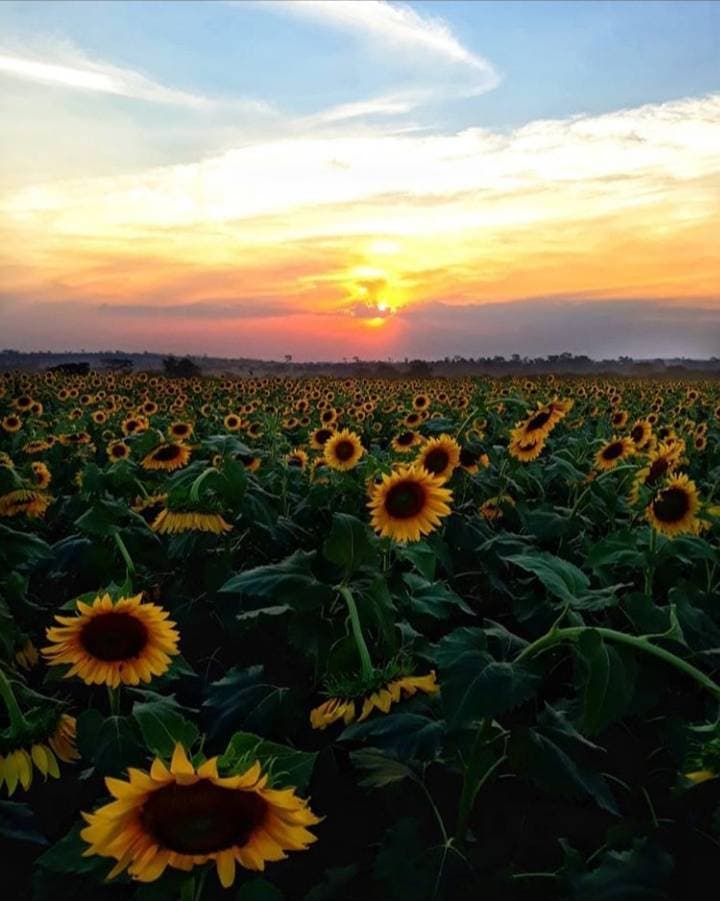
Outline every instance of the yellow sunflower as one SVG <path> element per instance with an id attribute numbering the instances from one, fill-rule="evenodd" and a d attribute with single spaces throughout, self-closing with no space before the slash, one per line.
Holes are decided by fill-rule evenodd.
<path id="1" fill-rule="evenodd" d="M 3 429 L 9 433 L 14 433 L 20 430 L 22 426 L 22 421 L 20 417 L 13 414 L 3 417 L 1 424 Z"/>
<path id="2" fill-rule="evenodd" d="M 220 535 L 232 530 L 232 525 L 226 522 L 221 514 L 217 512 L 187 511 L 164 509 L 158 513 L 151 526 L 153 531 L 160 534 L 178 534 L 191 531 L 204 532 Z"/>
<path id="3" fill-rule="evenodd" d="M 364 449 L 358 435 L 347 429 L 333 434 L 324 444 L 323 456 L 326 464 L 332 469 L 346 471 L 355 467 L 364 453 Z"/>
<path id="4" fill-rule="evenodd" d="M 510 495 L 504 494 L 498 496 L 492 497 L 485 501 L 481 506 L 478 513 L 485 519 L 492 522 L 500 519 L 504 516 L 506 507 L 515 507 L 515 500 Z"/>
<path id="5" fill-rule="evenodd" d="M 128 458 L 130 455 L 130 447 L 122 440 L 111 441 L 107 446 L 106 451 L 108 459 L 112 464 Z"/>
<path id="6" fill-rule="evenodd" d="M 398 453 L 405 454 L 411 452 L 413 448 L 422 442 L 422 437 L 416 432 L 411 430 L 407 430 L 400 433 L 393 438 L 391 444 L 392 448 Z"/>
<path id="7" fill-rule="evenodd" d="M 544 433 L 538 432 L 533 436 L 528 436 L 519 429 L 515 429 L 511 434 L 511 440 L 508 449 L 509 454 L 515 459 L 523 463 L 531 462 L 538 458 L 542 452 L 545 446 L 546 438 Z"/>
<path id="8" fill-rule="evenodd" d="M 27 639 L 20 648 L 15 651 L 14 658 L 18 665 L 24 669 L 28 670 L 36 666 L 39 661 L 39 657 L 38 652 L 32 640 Z"/>
<path id="9" fill-rule="evenodd" d="M 117 862 L 107 878 L 113 878 L 126 870 L 138 882 L 154 882 L 169 867 L 187 871 L 211 861 L 215 864 L 220 882 L 225 889 L 233 884 L 237 864 L 248 870 L 264 870 L 266 862 L 284 860 L 287 851 L 304 850 L 317 839 L 307 828 L 320 822 L 305 800 L 297 796 L 294 788 L 275 790 L 267 787 L 268 779 L 257 761 L 240 775 L 220 777 L 217 756 L 194 768 L 182 746 L 177 744 L 169 767 L 156 757 L 148 773 L 130 768 L 128 781 L 106 777 L 106 785 L 114 800 L 90 814 L 82 814 L 88 824 L 80 834 L 89 847 L 84 856 L 96 855 L 113 859 Z"/>
<path id="10" fill-rule="evenodd" d="M 595 463 L 598 469 L 605 470 L 613 469 L 618 463 L 635 453 L 635 446 L 631 438 L 615 436 L 598 451 L 595 457 Z"/>
<path id="11" fill-rule="evenodd" d="M 307 467 L 308 461 L 308 455 L 303 449 L 295 449 L 286 455 L 285 460 L 288 466 L 293 468 L 304 469 Z"/>
<path id="12" fill-rule="evenodd" d="M 23 742 L 19 744 L 11 738 L 0 734 L 0 788 L 5 784 L 9 796 L 13 796 L 18 784 L 26 791 L 31 787 L 33 779 L 33 766 L 45 777 L 59 778 L 60 774 L 57 758 L 66 763 L 71 764 L 80 757 L 75 746 L 76 718 L 61 712 L 58 716 L 51 714 L 51 722 L 44 716 L 39 728 L 28 727 L 28 734 Z"/>
<path id="13" fill-rule="evenodd" d="M 629 436 L 633 442 L 636 450 L 644 450 L 650 442 L 652 438 L 652 425 L 646 420 L 637 420 L 630 431 Z"/>
<path id="14" fill-rule="evenodd" d="M 649 455 L 647 464 L 635 475 L 629 499 L 632 504 L 637 504 L 640 498 L 640 492 L 642 488 L 655 489 L 668 475 L 672 473 L 678 464 L 682 451 L 678 445 L 671 447 L 662 443 L 658 448 Z"/>
<path id="15" fill-rule="evenodd" d="M 700 507 L 700 503 L 696 486 L 685 474 L 671 476 L 664 488 L 660 490 L 650 504 L 646 512 L 646 517 L 655 530 L 670 537 L 683 533 L 696 532 L 699 524 L 696 515 Z"/>
<path id="16" fill-rule="evenodd" d="M 17 489 L 0 496 L 0 517 L 13 517 L 23 514 L 29 518 L 37 518 L 43 516 L 52 501 L 50 495 L 45 494 L 40 491 L 28 489 Z"/>
<path id="17" fill-rule="evenodd" d="M 223 421 L 226 429 L 229 431 L 238 431 L 242 425 L 242 421 L 240 417 L 235 414 L 231 413 L 225 416 Z"/>
<path id="18" fill-rule="evenodd" d="M 173 471 L 183 467 L 187 464 L 191 456 L 191 449 L 184 445 L 170 443 L 158 446 L 142 460 L 141 465 L 145 470 L 156 470 Z"/>
<path id="19" fill-rule="evenodd" d="M 31 470 L 35 487 L 40 489 L 44 489 L 48 487 L 52 479 L 51 473 L 48 467 L 45 463 L 36 461 L 31 464 Z"/>
<path id="20" fill-rule="evenodd" d="M 171 662 L 171 657 L 178 654 L 179 635 L 168 618 L 169 614 L 160 606 L 150 603 L 141 603 L 142 595 L 121 598 L 114 603 L 108 593 L 96 597 L 92 605 L 77 600 L 77 612 L 75 616 L 55 616 L 58 626 L 47 629 L 47 639 L 51 644 L 42 651 L 49 665 L 71 664 L 64 678 L 77 675 L 87 684 L 105 684 L 113 688 L 123 684 L 138 685 L 141 681 L 147 683 L 166 672 Z"/>
<path id="21" fill-rule="evenodd" d="M 326 443 L 334 434 L 334 429 L 330 427 L 324 427 L 324 426 L 314 430 L 310 436 L 310 445 L 315 450 L 323 450 Z"/>
<path id="22" fill-rule="evenodd" d="M 440 479 L 444 482 L 450 478 L 455 468 L 459 465 L 461 449 L 456 440 L 447 434 L 443 434 L 436 438 L 427 441 L 422 448 L 415 462 L 433 476 Z"/>
<path id="23" fill-rule="evenodd" d="M 399 542 L 416 541 L 439 526 L 441 519 L 451 512 L 449 504 L 452 499 L 452 491 L 444 487 L 442 479 L 432 475 L 420 466 L 401 467 L 390 475 L 384 475 L 380 483 L 372 486 L 369 504 L 372 526 L 382 537 L 389 537 Z"/>
<path id="24" fill-rule="evenodd" d="M 332 698 L 312 710 L 310 714 L 310 722 L 313 729 L 321 731 L 341 719 L 346 726 L 355 721 L 361 722 L 368 718 L 374 709 L 388 713 L 393 703 L 397 703 L 403 698 L 411 697 L 419 691 L 429 695 L 436 694 L 439 690 L 435 670 L 424 676 L 406 675 L 393 680 L 363 698 Z"/>
<path id="25" fill-rule="evenodd" d="M 169 433 L 176 441 L 182 441 L 190 438 L 193 433 L 193 424 L 186 421 L 180 421 L 172 424 L 169 429 Z"/>

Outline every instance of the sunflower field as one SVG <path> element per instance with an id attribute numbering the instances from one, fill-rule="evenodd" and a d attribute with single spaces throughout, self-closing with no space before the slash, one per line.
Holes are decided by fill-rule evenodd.
<path id="1" fill-rule="evenodd" d="M 4 899 L 131 901 L 461 901 L 465 899 L 564 899 L 707 898 L 720 852 L 720 444 L 720 383 L 610 378 L 405 379 L 171 379 L 145 374 L 72 374 L 0 374 L 0 836 Z"/>

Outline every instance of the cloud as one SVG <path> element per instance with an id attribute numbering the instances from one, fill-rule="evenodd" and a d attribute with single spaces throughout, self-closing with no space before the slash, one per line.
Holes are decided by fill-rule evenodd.
<path id="1" fill-rule="evenodd" d="M 302 315 L 303 311 L 292 305 L 279 301 L 275 297 L 258 296 L 234 299 L 224 299 L 220 302 L 210 299 L 178 304 L 156 303 L 111 304 L 107 303 L 98 304 L 94 309 L 105 315 L 141 319 L 149 318 L 194 319 L 263 319 Z"/>
<path id="2" fill-rule="evenodd" d="M 461 64 L 474 70 L 490 80 L 496 80 L 497 76 L 491 64 L 487 60 L 464 47 L 442 19 L 421 15 L 408 5 L 391 3 L 379 0 L 286 0 L 277 4 L 292 13 L 311 17 L 322 24 L 365 36 L 371 40 L 394 48 L 423 53 L 437 57 L 446 62 Z"/>
<path id="3" fill-rule="evenodd" d="M 77 90 L 120 96 L 148 102 L 178 106 L 198 110 L 207 110 L 230 104 L 258 112 L 269 112 L 272 108 L 262 101 L 243 99 L 230 101 L 215 99 L 165 86 L 133 70 L 114 66 L 107 62 L 88 59 L 79 51 L 66 45 L 56 45 L 50 48 L 50 56 L 56 57 L 48 61 L 47 47 L 42 53 L 30 54 L 0 46 L 0 74 L 18 79 Z"/>

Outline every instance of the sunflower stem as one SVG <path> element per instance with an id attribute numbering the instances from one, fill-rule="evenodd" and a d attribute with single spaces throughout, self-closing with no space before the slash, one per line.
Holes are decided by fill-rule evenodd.
<path id="1" fill-rule="evenodd" d="M 363 679 L 370 680 L 374 674 L 374 669 L 368 649 L 363 634 L 358 611 L 353 595 L 350 589 L 346 585 L 341 585 L 337 588 L 346 603 L 350 619 L 353 636 L 361 663 L 361 670 Z"/>
<path id="2" fill-rule="evenodd" d="M 655 566 L 657 539 L 657 533 L 655 529 L 651 527 L 650 532 L 649 550 L 648 554 L 647 565 L 645 569 L 645 578 L 644 593 L 648 598 L 652 598 L 652 588 Z"/>
<path id="3" fill-rule="evenodd" d="M 119 533 L 116 530 L 113 534 L 113 537 L 126 565 L 126 580 L 131 586 L 133 577 L 135 574 L 135 567 L 133 561 L 125 544 Z"/>
<path id="4" fill-rule="evenodd" d="M 455 834 L 457 843 L 462 846 L 465 842 L 470 818 L 478 792 L 507 758 L 504 754 L 497 758 L 488 766 L 485 757 L 484 752 L 490 742 L 490 734 L 492 730 L 492 721 L 486 718 L 481 721 L 471 749 L 469 761 L 465 766 Z"/>
<path id="5" fill-rule="evenodd" d="M 214 467 L 209 467 L 202 472 L 193 482 L 190 488 L 189 495 L 191 501 L 196 503 L 199 499 L 200 489 L 204 480 L 214 473 L 219 471 Z"/>
<path id="6" fill-rule="evenodd" d="M 28 728 L 28 724 L 19 706 L 9 681 L 0 667 L 0 695 L 5 705 L 8 715 L 10 723 L 10 729 L 13 737 Z"/>
<path id="7" fill-rule="evenodd" d="M 107 688 L 110 713 L 112 717 L 120 716 L 120 698 L 121 688 L 119 685 L 114 687 L 108 685 Z"/>
<path id="8" fill-rule="evenodd" d="M 515 659 L 515 663 L 522 662 L 555 645 L 565 642 L 575 642 L 583 632 L 592 629 L 606 640 L 626 645 L 660 659 L 687 675 L 720 700 L 720 686 L 703 672 L 673 653 L 649 641 L 643 637 L 639 637 L 604 627 L 595 627 L 577 626 L 579 627 L 554 628 L 526 647 Z"/>

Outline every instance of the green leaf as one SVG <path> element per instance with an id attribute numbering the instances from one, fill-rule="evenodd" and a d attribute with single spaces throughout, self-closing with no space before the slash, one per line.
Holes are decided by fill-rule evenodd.
<path id="1" fill-rule="evenodd" d="M 298 550 L 280 563 L 256 567 L 233 576 L 220 589 L 218 593 L 228 595 L 244 595 L 260 598 L 270 598 L 280 604 L 286 603 L 293 607 L 301 606 L 305 610 L 309 606 L 316 607 L 333 600 L 336 594 L 329 587 L 320 582 L 313 573 L 312 566 L 316 558 L 316 552 L 309 552 Z"/>
<path id="2" fill-rule="evenodd" d="M 373 868 L 373 879 L 382 884 L 382 901 L 406 901 L 411 898 L 415 901 L 425 901 L 433 895 L 432 858 L 427 852 L 421 837 L 419 822 L 414 818 L 405 817 L 399 820 L 386 831 Z"/>
<path id="3" fill-rule="evenodd" d="M 574 901 L 614 901 L 618 899 L 625 901 L 639 901 L 643 899 L 657 899 L 669 897 L 664 890 L 673 869 L 672 857 L 663 849 L 646 837 L 635 841 L 631 850 L 625 851 L 606 850 L 600 857 L 599 865 L 589 872 L 571 873 L 568 880 Z"/>
<path id="4" fill-rule="evenodd" d="M 397 558 L 410 562 L 419 574 L 426 579 L 432 581 L 435 577 L 437 562 L 437 553 L 425 540 L 420 541 L 403 546 L 398 546 L 395 551 Z"/>
<path id="5" fill-rule="evenodd" d="M 329 869 L 325 871 L 322 881 L 306 894 L 304 901 L 350 901 L 350 895 L 347 888 L 355 881 L 358 874 L 358 864 L 351 864 L 345 867 Z M 367 897 L 363 892 L 363 898 Z"/>
<path id="6" fill-rule="evenodd" d="M 595 735 L 612 722 L 619 718 L 632 700 L 637 669 L 633 655 L 626 654 L 604 642 L 599 633 L 594 630 L 588 630 L 583 632 L 574 648 L 583 670 L 582 688 L 583 698 L 583 711 L 580 729 L 589 735 Z"/>
<path id="7" fill-rule="evenodd" d="M 370 748 L 351 752 L 350 758 L 354 766 L 366 775 L 359 782 L 360 787 L 375 788 L 380 788 L 413 776 L 413 772 L 407 765 L 400 761 L 384 756 L 374 749 Z"/>
<path id="8" fill-rule="evenodd" d="M 10 840 L 40 845 L 48 845 L 48 840 L 40 830 L 40 825 L 34 812 L 28 804 L 0 800 L 0 837 Z"/>
<path id="9" fill-rule="evenodd" d="M 444 733 L 444 723 L 417 714 L 404 712 L 376 717 L 364 722 L 350 725 L 340 734 L 339 741 L 365 741 L 373 746 L 402 760 L 418 759 L 424 761 L 430 761 L 438 757 Z"/>
<path id="10" fill-rule="evenodd" d="M 278 687 L 266 681 L 263 666 L 254 666 L 244 669 L 232 667 L 223 678 L 211 684 L 203 706 L 209 714 L 210 723 L 206 734 L 212 739 L 229 735 L 241 728 L 257 729 L 265 732 L 276 718 L 288 692 L 287 687 Z"/>
<path id="11" fill-rule="evenodd" d="M 36 862 L 36 866 L 59 874 L 92 874 L 97 876 L 98 880 L 103 879 L 113 866 L 114 862 L 105 858 L 95 856 L 83 857 L 83 852 L 87 850 L 88 845 L 80 836 L 80 832 L 85 826 L 77 825 L 61 839 L 39 857 Z"/>
<path id="12" fill-rule="evenodd" d="M 53 557 L 53 553 L 49 545 L 43 540 L 35 535 L 14 530 L 0 523 L 0 571 L 7 572 L 17 569 L 22 566 L 35 564 Z"/>
<path id="13" fill-rule="evenodd" d="M 436 619 L 446 619 L 455 613 L 461 612 L 473 616 L 474 612 L 462 598 L 441 582 L 431 582 L 413 573 L 404 573 L 402 577 L 410 592 L 408 596 L 408 605 L 411 612 L 419 615 L 430 616 Z"/>
<path id="14" fill-rule="evenodd" d="M 502 559 L 534 574 L 543 584 L 549 592 L 567 603 L 572 603 L 576 596 L 589 588 L 589 581 L 587 577 L 578 567 L 566 560 L 546 552 L 529 551 L 522 554 L 507 556 Z"/>
<path id="15" fill-rule="evenodd" d="M 88 709 L 77 717 L 77 745 L 83 759 L 90 761 L 102 775 L 120 775 L 130 766 L 140 766 L 145 763 L 147 755 L 143 744 L 142 735 L 137 724 L 132 718 L 123 716 L 105 716 L 95 709 Z"/>
<path id="16" fill-rule="evenodd" d="M 532 697 L 540 683 L 540 676 L 521 664 L 504 661 L 496 661 L 485 651 L 486 639 L 481 629 L 467 628 L 457 630 L 440 641 L 434 650 L 440 669 L 440 681 L 443 706 L 450 729 L 467 728 L 481 718 L 497 716 L 514 708 Z"/>
<path id="17" fill-rule="evenodd" d="M 301 793 L 306 790 L 311 778 L 318 752 L 300 751 L 275 742 L 268 741 L 252 733 L 246 732 L 236 732 L 232 737 L 225 751 L 218 762 L 223 771 L 235 774 L 244 771 L 257 759 L 272 775 L 273 784 L 277 787 L 296 787 Z"/>
<path id="18" fill-rule="evenodd" d="M 85 534 L 95 537 L 106 537 L 128 525 L 133 524 L 141 527 L 144 532 L 148 532 L 147 525 L 142 517 L 134 512 L 124 503 L 111 500 L 96 500 L 88 510 L 75 521 L 77 528 Z"/>
<path id="19" fill-rule="evenodd" d="M 277 887 L 264 878 L 260 877 L 256 877 L 240 886 L 235 896 L 235 901 L 283 901 L 285 896 Z"/>
<path id="20" fill-rule="evenodd" d="M 182 708 L 176 703 L 173 696 L 164 697 L 148 692 L 144 692 L 152 699 L 142 702 L 137 702 L 133 705 L 132 714 L 139 725 L 147 748 L 159 757 L 170 757 L 177 743 L 182 744 L 186 749 L 190 749 L 197 739 L 199 732 L 195 724 L 185 718 L 181 712 Z"/>
<path id="21" fill-rule="evenodd" d="M 364 565 L 372 565 L 377 563 L 378 557 L 378 540 L 365 523 L 353 516 L 342 513 L 334 513 L 330 532 L 323 545 L 323 555 L 330 561 L 344 568 L 347 573 L 351 574 Z"/>

